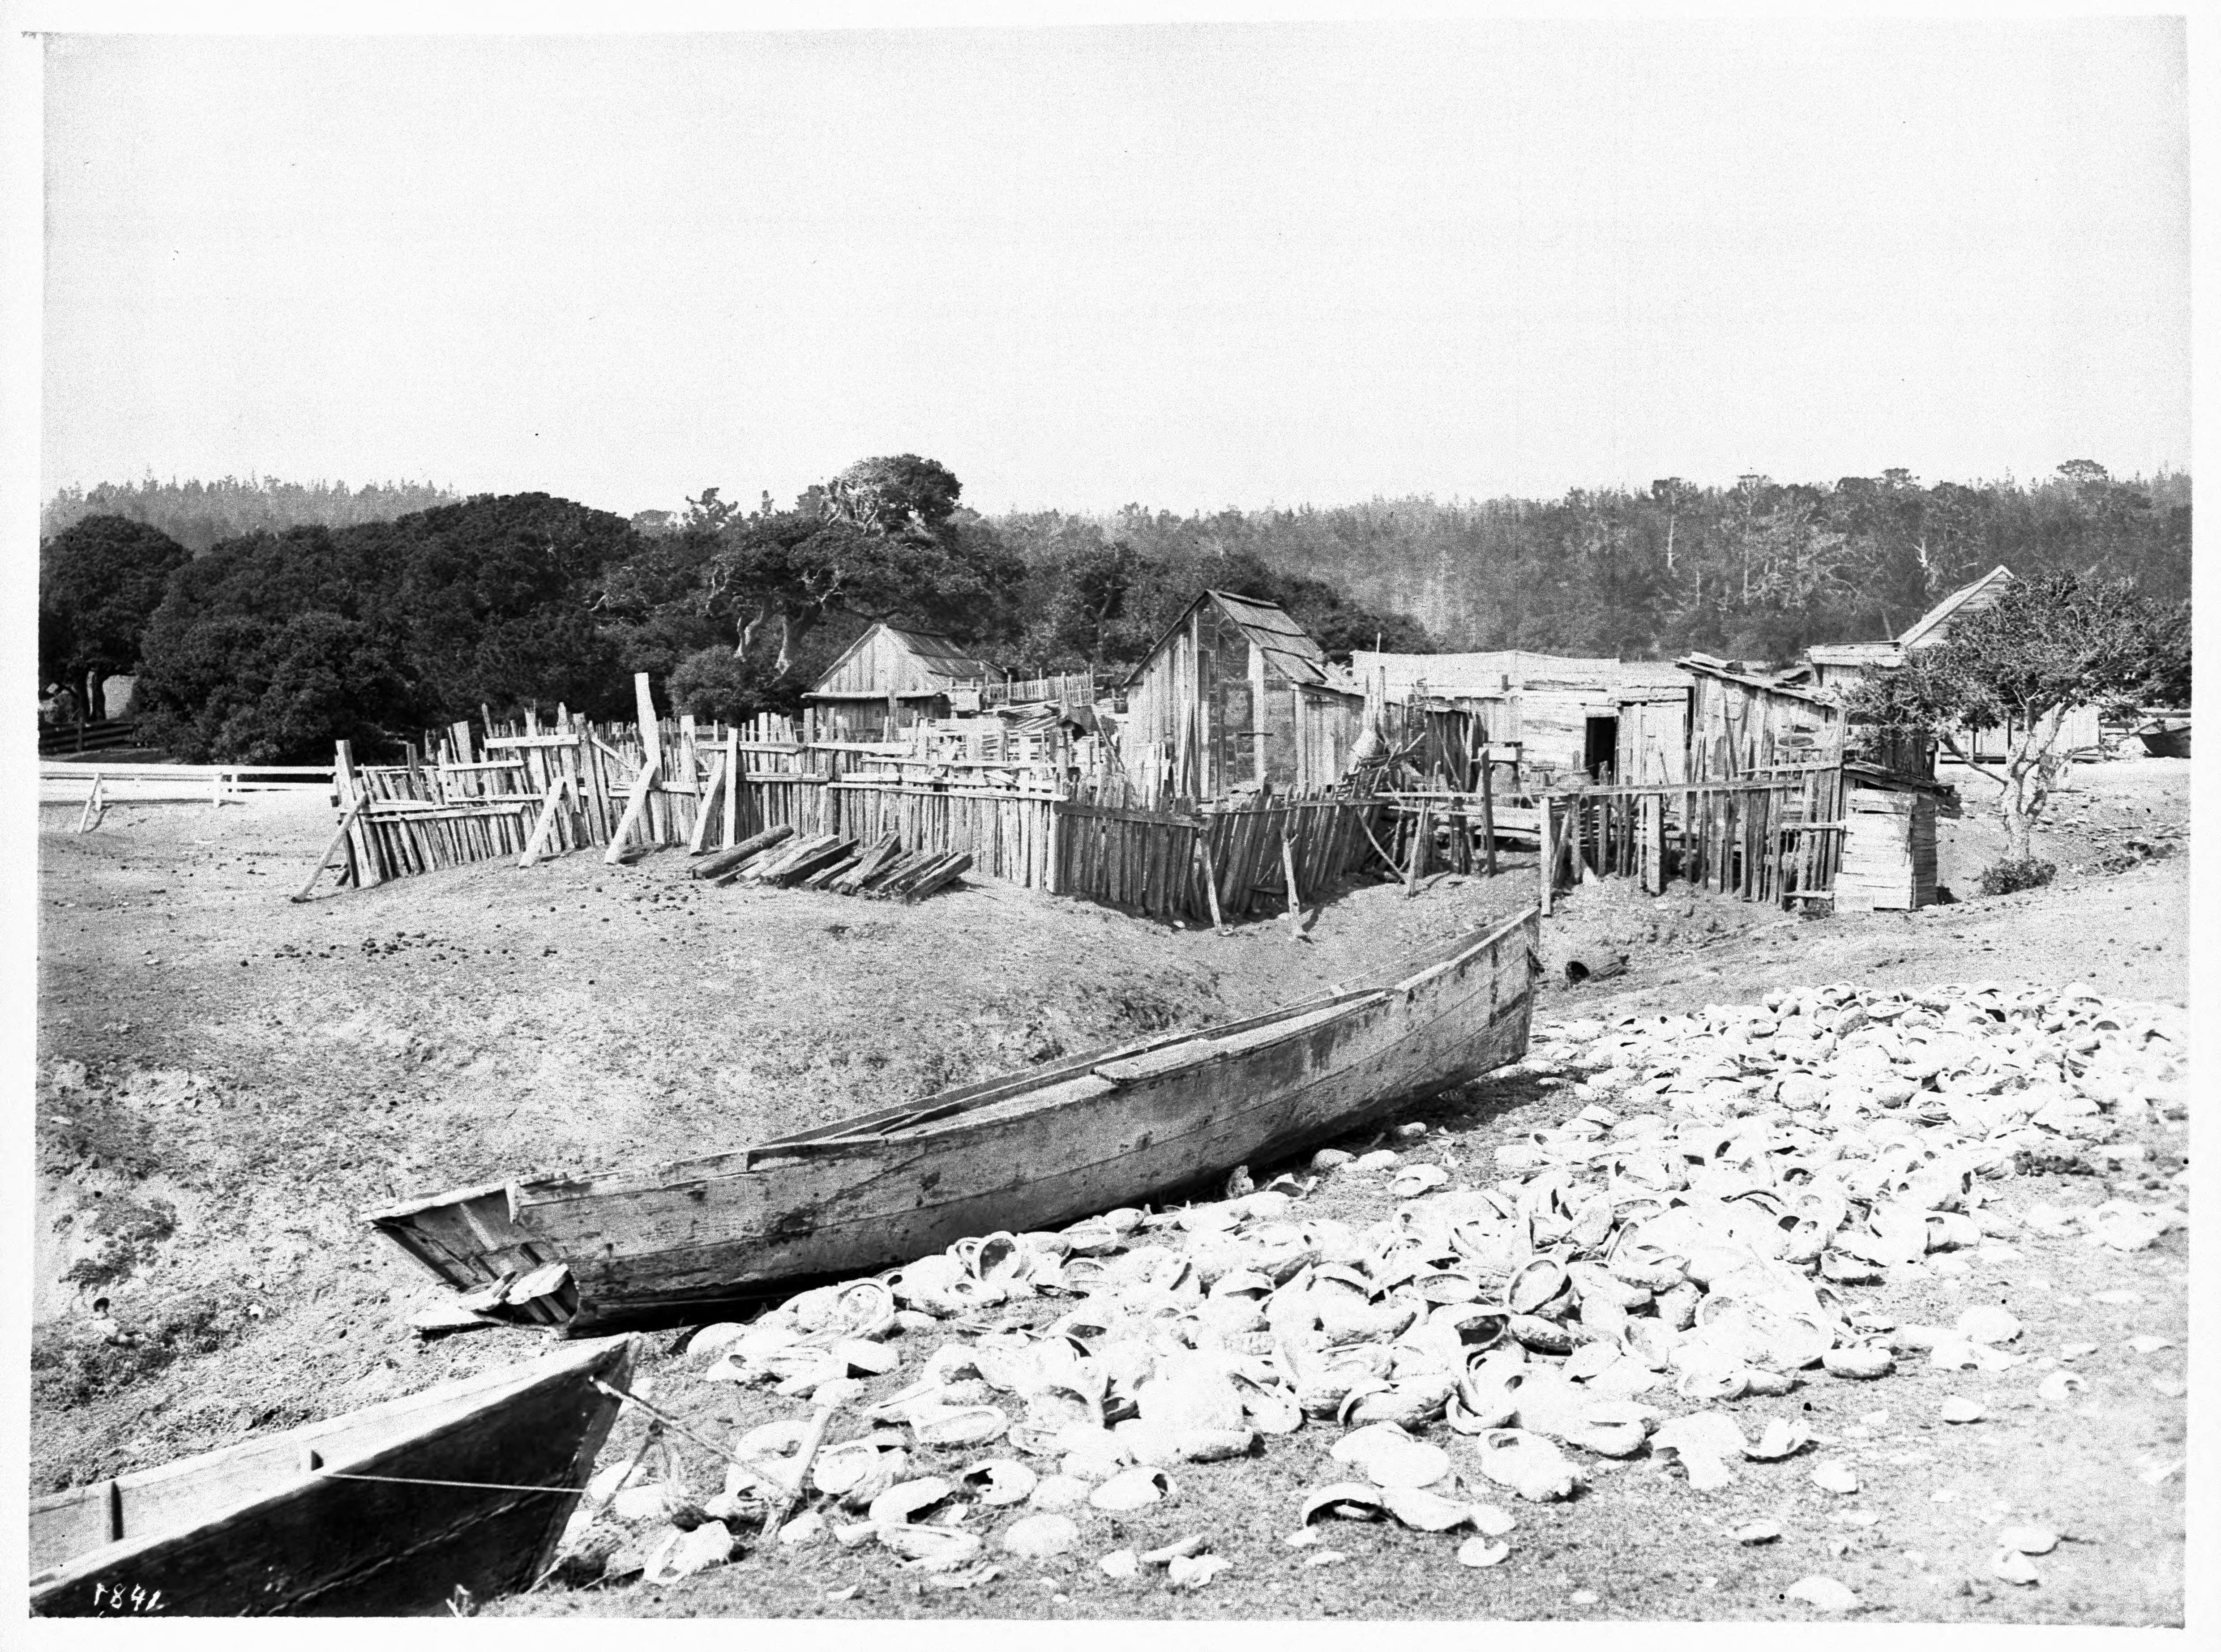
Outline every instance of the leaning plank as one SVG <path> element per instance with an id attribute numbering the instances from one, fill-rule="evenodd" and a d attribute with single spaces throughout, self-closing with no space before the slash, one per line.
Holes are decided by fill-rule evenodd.
<path id="1" fill-rule="evenodd" d="M 844 858 L 855 849 L 854 840 L 829 837 L 789 857 L 782 866 L 765 875 L 764 881 L 783 884 L 791 884 L 826 865 Z"/>
<path id="2" fill-rule="evenodd" d="M 558 780 L 547 794 L 541 815 L 517 863 L 520 870 L 532 866 L 547 849 L 554 836 L 569 783 L 567 776 Z"/>
<path id="3" fill-rule="evenodd" d="M 729 771 L 725 753 L 720 752 L 716 758 L 707 786 L 698 800 L 696 816 L 690 835 L 688 848 L 691 855 L 703 854 L 705 838 L 713 817 L 711 807 L 727 784 Z"/>
<path id="4" fill-rule="evenodd" d="M 798 880 L 798 886 L 818 889 L 827 888 L 837 878 L 848 872 L 860 857 L 852 844 L 847 852 L 829 860 Z"/>
<path id="5" fill-rule="evenodd" d="M 891 835 L 884 837 L 835 881 L 833 887 L 843 895 L 853 895 L 869 880 L 900 853 L 899 838 Z"/>
<path id="6" fill-rule="evenodd" d="M 318 878 L 347 840 L 350 830 L 368 801 L 366 795 L 358 795 L 341 817 L 332 837 L 300 891 L 291 898 L 295 904 L 307 901 Z"/>
<path id="7" fill-rule="evenodd" d="M 620 863 L 629 838 L 641 818 L 660 765 L 660 753 L 652 751 L 635 781 L 623 815 L 611 838 L 604 857 L 605 863 L 613 865 Z"/>
<path id="8" fill-rule="evenodd" d="M 784 846 L 778 854 L 765 857 L 748 867 L 743 876 L 750 882 L 775 882 L 791 870 L 798 870 L 804 861 L 836 840 L 829 834 L 814 834 L 805 838 L 798 838 Z"/>

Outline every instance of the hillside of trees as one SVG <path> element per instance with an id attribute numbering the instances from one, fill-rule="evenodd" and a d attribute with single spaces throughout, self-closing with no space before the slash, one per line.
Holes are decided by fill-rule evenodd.
<path id="1" fill-rule="evenodd" d="M 136 483 L 100 483 L 91 489 L 64 488 L 46 504 L 41 512 L 41 539 L 51 538 L 90 516 L 111 516 L 152 527 L 197 555 L 222 541 L 254 533 L 278 533 L 300 527 L 340 527 L 385 521 L 455 501 L 458 495 L 431 484 L 402 481 L 351 487 L 343 483 L 298 484 L 272 477 L 158 483 L 150 477 Z"/>
<path id="2" fill-rule="evenodd" d="M 1817 488 L 1748 477 L 1724 490 L 1662 480 L 1643 493 L 1577 491 L 1557 502 L 1380 502 L 1355 507 L 1181 516 L 1132 507 L 1104 518 L 1049 512 L 985 517 L 962 506 L 960 481 L 934 460 L 905 455 L 860 461 L 785 506 L 742 508 L 708 489 L 682 513 L 623 517 L 541 494 L 478 497 L 368 520 L 264 527 L 214 539 L 205 550 L 122 511 L 79 514 L 41 543 L 41 656 L 45 669 L 138 670 L 140 708 L 152 737 L 189 760 L 315 760 L 349 737 L 368 755 L 422 727 L 475 712 L 563 704 L 599 717 L 628 713 L 632 671 L 649 671 L 666 701 L 704 718 L 791 709 L 843 645 L 876 619 L 936 629 L 994 664 L 1021 674 L 1092 666 L 1115 680 L 1199 592 L 1213 586 L 1279 602 L 1337 658 L 1356 649 L 1494 648 L 1655 658 L 1692 649 L 1784 661 L 1811 643 L 1880 638 L 1902 629 L 1943 594 L 2002 562 L 2024 577 L 2057 572 L 2131 581 L 2142 595 L 2187 614 L 2191 505 L 2187 477 L 2120 482 L 2083 461 L 2037 484 L 1923 485 L 1900 471 Z M 269 483 L 140 491 L 100 489 L 54 502 L 50 521 L 89 499 L 219 500 L 228 508 L 363 509 L 376 490 L 297 489 Z"/>
<path id="3" fill-rule="evenodd" d="M 2133 580 L 2147 599 L 2171 605 L 2191 596 L 2191 478 L 2179 473 L 2122 481 L 2082 459 L 2036 483 L 1922 483 L 1901 470 L 1813 487 L 1747 476 L 1726 489 L 1662 478 L 1645 491 L 1576 490 L 1556 501 L 1379 500 L 1362 505 L 1182 516 L 1131 507 L 1108 519 L 1048 514 L 999 519 L 996 525 L 1021 552 L 1054 559 L 1116 545 L 1142 558 L 1254 560 L 1279 574 L 1322 582 L 1369 608 L 1409 614 L 1447 649 L 1521 648 L 1573 655 L 1665 658 L 1692 650 L 1785 663 L 1814 643 L 1882 639 L 1901 632 L 1943 596 L 2002 563 L 2024 578 L 2060 572 Z"/>

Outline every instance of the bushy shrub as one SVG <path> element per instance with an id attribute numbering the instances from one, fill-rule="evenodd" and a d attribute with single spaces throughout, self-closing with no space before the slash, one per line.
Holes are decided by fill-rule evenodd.
<path id="1" fill-rule="evenodd" d="M 2005 895 L 2050 884 L 2057 870 L 2054 863 L 2025 857 L 2002 859 L 1983 870 L 1980 887 L 1985 895 Z"/>

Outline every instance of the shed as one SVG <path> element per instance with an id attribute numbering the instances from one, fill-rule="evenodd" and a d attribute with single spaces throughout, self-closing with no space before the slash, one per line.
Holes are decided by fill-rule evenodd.
<path id="1" fill-rule="evenodd" d="M 1239 786 L 1269 782 L 1276 790 L 1310 791 L 1340 780 L 1364 722 L 1364 696 L 1328 660 L 1317 644 L 1277 604 L 1210 589 L 1192 602 L 1126 680 L 1127 713 L 1122 731 L 1124 766 L 1146 793 L 1165 801 L 1192 801 L 1223 796 Z"/>
<path id="2" fill-rule="evenodd" d="M 1419 654 L 1358 651 L 1353 654 L 1353 670 L 1368 694 L 1384 702 L 1437 698 L 1478 715 L 1488 741 L 1519 743 L 1523 766 L 1540 782 L 1559 773 L 1583 773 L 1594 779 L 1632 778 L 1629 765 L 1661 740 L 1678 750 L 1689 687 L 1687 676 L 1668 663 L 1624 661 L 1606 657 L 1567 657 L 1515 650 L 1467 653 Z M 1639 706 L 1631 732 L 1626 707 Z"/>
<path id="3" fill-rule="evenodd" d="M 966 655 L 954 642 L 935 634 L 880 622 L 871 627 L 846 648 L 804 698 L 808 722 L 807 739 L 882 740 L 926 720 L 951 715 L 951 695 L 977 689 L 995 673 L 988 664 Z"/>
<path id="4" fill-rule="evenodd" d="M 1693 781 L 1744 777 L 1759 770 L 1836 764 L 1842 756 L 1843 714 L 1835 698 L 1813 689 L 1780 683 L 1711 656 L 1692 654 L 1675 663 L 1691 676 L 1687 779 Z"/>
<path id="5" fill-rule="evenodd" d="M 1936 799 L 1920 790 L 1886 790 L 1860 788 L 1849 794 L 1842 857 L 1833 884 L 1837 911 L 1916 910 L 1935 903 L 1936 878 Z"/>

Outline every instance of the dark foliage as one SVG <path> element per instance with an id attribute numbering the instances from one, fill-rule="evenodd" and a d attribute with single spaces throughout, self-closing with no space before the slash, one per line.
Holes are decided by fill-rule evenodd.
<path id="1" fill-rule="evenodd" d="M 1321 580 L 1362 608 L 1410 616 L 1446 649 L 1523 648 L 1566 654 L 1664 658 L 1695 648 L 1739 658 L 1786 662 L 1810 644 L 1878 639 L 1899 633 L 1945 595 L 2003 563 L 2024 578 L 2064 571 L 2129 579 L 2150 601 L 2171 605 L 2190 597 L 2191 479 L 2178 473 L 2123 483 L 2087 461 L 2072 461 L 2049 481 L 1923 484 L 1902 470 L 1823 485 L 1783 484 L 1757 475 L 1715 489 L 1665 477 L 1645 490 L 1577 489 L 1556 500 L 1379 500 L 1359 505 L 1179 516 L 1130 507 L 1105 520 L 1051 512 L 1003 518 L 995 524 L 1031 564 L 1112 544 L 1144 560 L 1226 565 L 1246 555 L 1275 575 Z M 1104 604 L 1076 595 L 1077 631 L 1091 633 Z"/>
<path id="2" fill-rule="evenodd" d="M 303 528 L 228 542 L 178 570 L 147 631 L 139 702 L 152 736 L 188 760 L 314 762 L 346 738 L 367 758 L 416 728 L 474 713 L 482 703 L 510 714 L 526 703 L 568 703 L 597 716 L 618 714 L 630 703 L 621 648 L 589 613 L 589 592 L 606 567 L 635 553 L 640 540 L 623 520 L 541 494 L 481 498 L 384 523 L 337 530 Z"/>
<path id="3" fill-rule="evenodd" d="M 115 515 L 91 515 L 43 540 L 40 548 L 39 664 L 42 681 L 78 683 L 88 670 L 107 675 L 130 670 L 140 659 L 142 635 L 172 573 L 191 559 L 186 548 L 158 529 Z"/>

